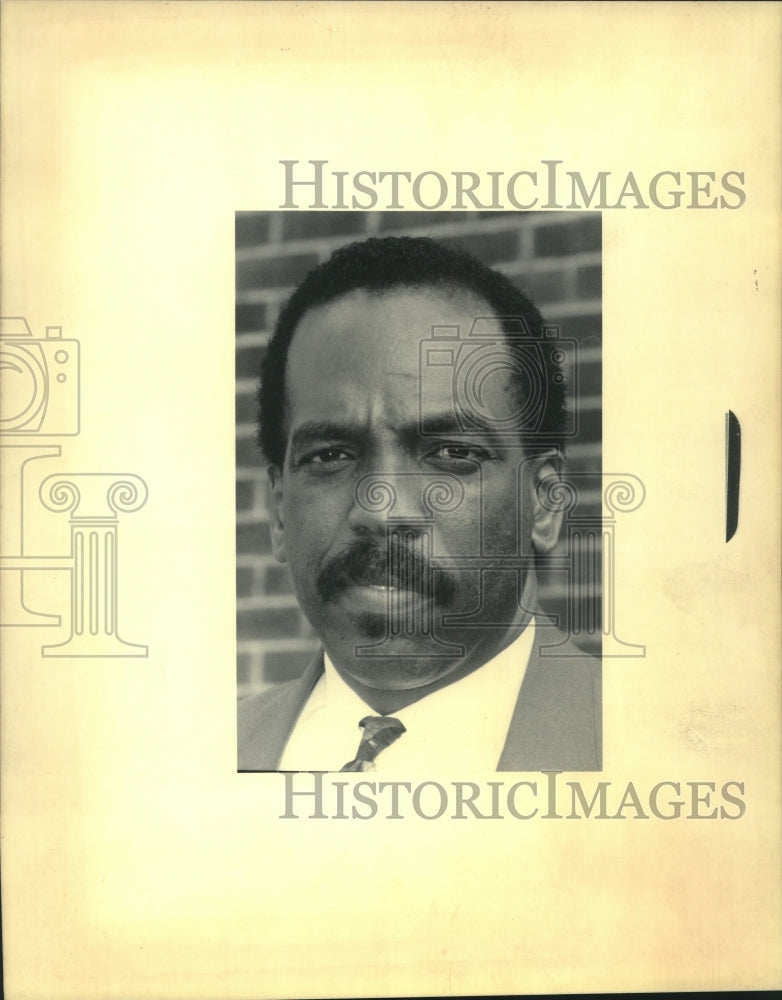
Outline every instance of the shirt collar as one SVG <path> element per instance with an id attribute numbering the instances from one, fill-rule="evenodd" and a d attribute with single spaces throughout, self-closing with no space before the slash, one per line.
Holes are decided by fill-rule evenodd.
<path id="1" fill-rule="evenodd" d="M 468 772 L 478 768 L 495 768 L 501 753 L 533 646 L 535 623 L 533 618 L 520 635 L 488 662 L 462 678 L 392 714 L 406 726 L 407 733 L 383 752 L 377 763 L 377 770 L 386 770 L 389 766 L 416 769 L 419 761 L 429 772 L 460 767 Z M 343 719 L 356 737 L 356 747 L 360 738 L 359 722 L 365 715 L 378 715 L 342 678 L 328 656 L 324 654 L 325 673 L 319 685 L 317 703 L 334 719 Z"/>

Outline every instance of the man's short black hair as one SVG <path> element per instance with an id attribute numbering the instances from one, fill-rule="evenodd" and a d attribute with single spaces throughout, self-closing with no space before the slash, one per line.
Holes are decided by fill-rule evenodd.
<path id="1" fill-rule="evenodd" d="M 360 289 L 378 293 L 401 288 L 432 288 L 450 291 L 463 290 L 473 293 L 487 302 L 507 333 L 517 331 L 519 318 L 533 341 L 541 341 L 543 334 L 543 319 L 529 298 L 504 275 L 488 267 L 466 252 L 425 237 L 384 237 L 351 243 L 338 249 L 325 261 L 309 272 L 284 305 L 277 320 L 262 367 L 259 395 L 260 423 L 259 442 L 267 461 L 282 468 L 285 459 L 286 433 L 284 424 L 287 355 L 295 331 L 305 312 Z M 561 449 L 565 420 L 565 380 L 560 368 L 550 359 L 550 352 L 544 352 L 546 389 L 541 395 L 540 412 L 533 415 L 535 439 Z"/>

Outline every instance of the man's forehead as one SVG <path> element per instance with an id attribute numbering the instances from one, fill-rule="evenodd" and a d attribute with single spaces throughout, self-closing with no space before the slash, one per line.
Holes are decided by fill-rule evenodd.
<path id="1" fill-rule="evenodd" d="M 394 287 L 382 290 L 359 288 L 341 295 L 327 302 L 313 306 L 302 315 L 294 333 L 291 351 L 297 341 L 307 339 L 310 349 L 320 333 L 352 340 L 358 348 L 362 340 L 371 341 L 375 347 L 385 336 L 394 341 L 409 340 L 412 345 L 434 333 L 466 337 L 477 317 L 496 327 L 496 332 L 501 334 L 502 322 L 494 316 L 490 305 L 480 295 L 461 287 L 444 287 L 432 285 Z"/>
<path id="2" fill-rule="evenodd" d="M 380 422 L 392 427 L 405 427 L 413 420 L 423 424 L 449 417 L 449 434 L 459 427 L 459 414 L 480 408 L 470 419 L 470 427 L 481 434 L 481 412 L 491 421 L 507 421 L 514 405 L 509 380 L 510 365 L 498 356 L 497 339 L 502 341 L 501 353 L 508 351 L 500 319 L 492 323 L 489 305 L 469 291 L 425 287 L 391 289 L 380 293 L 360 289 L 313 309 L 304 315 L 291 344 L 286 381 L 286 414 L 289 431 L 302 423 L 309 425 L 343 419 L 362 426 Z M 462 348 L 466 348 L 472 364 L 485 346 L 489 348 L 492 364 L 490 371 L 479 365 L 479 401 L 471 401 L 453 384 Z M 470 344 L 473 325 L 480 318 L 480 344 Z"/>

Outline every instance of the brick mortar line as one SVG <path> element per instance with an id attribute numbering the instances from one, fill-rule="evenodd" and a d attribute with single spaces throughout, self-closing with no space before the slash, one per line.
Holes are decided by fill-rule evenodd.
<path id="1" fill-rule="evenodd" d="M 533 231 L 549 225 L 576 225 L 586 217 L 590 218 L 602 215 L 600 211 L 578 210 L 543 213 L 533 212 L 510 215 L 497 211 L 497 221 L 487 218 L 467 217 L 464 222 L 452 220 L 419 224 L 407 227 L 365 227 L 365 233 L 380 233 L 391 236 L 408 234 L 442 236 L 477 236 L 487 233 L 492 235 L 513 232 Z M 272 255 L 281 248 L 300 253 L 316 248 L 332 248 L 361 239 L 362 233 L 346 233 L 284 239 L 281 234 L 279 239 L 236 248 L 237 260 L 254 259 L 258 256 Z M 401 217 L 405 211 L 389 213 Z M 432 212 L 433 220 L 440 213 Z M 292 215 L 301 213 L 291 211 Z"/>
<path id="2" fill-rule="evenodd" d="M 273 595 L 267 594 L 259 594 L 237 598 L 236 611 L 277 610 L 292 610 L 301 611 L 300 607 L 293 593 Z"/>
<path id="3" fill-rule="evenodd" d="M 268 523 L 268 519 L 265 515 L 269 512 L 264 508 L 258 508 L 249 510 L 235 512 L 235 522 L 237 526 L 257 525 L 265 523 Z"/>
<path id="4" fill-rule="evenodd" d="M 236 435 L 237 439 L 244 440 L 254 436 L 256 432 L 256 423 L 243 422 L 236 424 Z"/>
<path id="5" fill-rule="evenodd" d="M 235 380 L 236 395 L 248 395 L 257 393 L 258 383 L 258 378 L 240 377 Z"/>
<path id="6" fill-rule="evenodd" d="M 320 646 L 318 638 L 308 639 L 301 638 L 283 639 L 271 639 L 265 640 L 256 639 L 252 640 L 242 640 L 237 642 L 237 654 L 262 655 L 268 652 L 305 652 L 312 651 Z"/>
<path id="7" fill-rule="evenodd" d="M 235 478 L 244 481 L 258 481 L 265 482 L 266 476 L 265 467 L 257 467 L 239 466 L 235 471 Z M 259 450 L 258 456 L 261 463 L 262 459 Z"/>
<path id="8" fill-rule="evenodd" d="M 269 331 L 244 331 L 235 335 L 235 344 L 237 350 L 267 345 L 270 335 Z"/>
<path id="9" fill-rule="evenodd" d="M 574 272 L 577 267 L 595 266 L 602 263 L 602 251 L 580 251 L 558 257 L 554 256 L 543 257 L 515 258 L 509 261 L 499 261 L 491 266 L 496 269 L 504 272 L 515 267 L 521 267 L 524 271 L 537 274 L 561 271 L 566 272 Z M 567 261 L 567 266 L 561 266 L 561 261 Z"/>
<path id="10" fill-rule="evenodd" d="M 549 321 L 555 316 L 560 316 L 564 318 L 573 318 L 580 315 L 589 316 L 602 316 L 602 299 L 592 298 L 569 302 L 562 300 L 555 302 L 542 303 L 538 308 L 545 321 Z"/>
<path id="11" fill-rule="evenodd" d="M 259 554 L 237 553 L 236 562 L 237 569 L 265 569 L 281 565 L 277 561 L 272 554 Z"/>

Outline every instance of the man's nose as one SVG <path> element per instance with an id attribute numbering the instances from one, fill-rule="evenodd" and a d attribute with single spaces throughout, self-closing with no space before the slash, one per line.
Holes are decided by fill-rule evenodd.
<path id="1" fill-rule="evenodd" d="M 413 473 L 381 473 L 366 474 L 356 484 L 352 506 L 348 519 L 349 526 L 357 531 L 385 534 L 389 525 L 407 527 L 415 531 L 421 531 L 425 525 L 432 522 L 432 511 L 425 499 L 432 486 L 432 477 Z"/>

